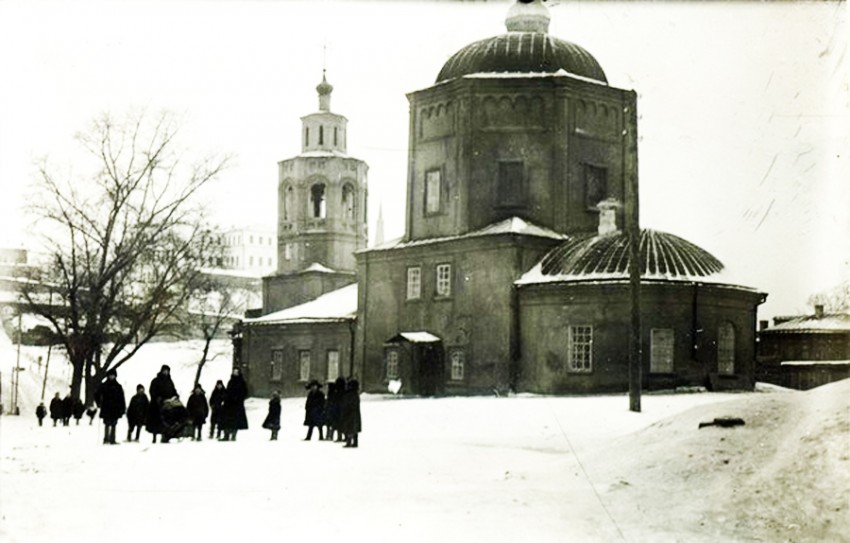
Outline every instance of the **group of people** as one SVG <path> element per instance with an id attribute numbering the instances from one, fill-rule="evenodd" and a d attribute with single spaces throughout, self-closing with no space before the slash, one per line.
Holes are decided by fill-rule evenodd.
<path id="1" fill-rule="evenodd" d="M 345 442 L 345 447 L 358 447 L 358 435 L 362 430 L 362 426 L 359 401 L 359 382 L 355 379 L 346 379 L 339 377 L 333 382 L 328 382 L 328 392 L 326 397 L 322 390 L 322 384 L 315 380 L 310 381 L 306 387 L 309 391 L 305 403 L 305 417 L 304 424 L 308 429 L 304 441 L 311 441 L 314 429 L 318 430 L 319 440 L 323 440 Z M 279 424 L 279 394 L 276 393 L 270 402 L 268 422 L 273 413 L 277 413 L 277 419 Z M 277 429 L 272 428 L 272 439 L 276 439 Z M 277 408 L 274 403 L 277 397 Z M 324 428 L 328 431 L 325 435 Z"/>
<path id="2" fill-rule="evenodd" d="M 86 409 L 83 402 L 78 398 L 72 398 L 71 393 L 67 394 L 65 398 L 61 398 L 58 391 L 49 404 L 49 413 L 50 417 L 53 421 L 53 426 L 57 426 L 60 421 L 63 426 L 69 426 L 72 417 L 76 420 L 76 424 L 79 425 L 80 420 L 84 414 L 88 413 L 90 418 L 90 425 L 97 409 L 93 408 Z M 48 414 L 48 409 L 42 401 L 36 409 L 36 414 L 41 427 Z"/>
<path id="3" fill-rule="evenodd" d="M 127 441 L 139 441 L 142 426 L 152 435 L 154 444 L 160 435 L 162 444 L 174 438 L 185 437 L 201 441 L 204 427 L 209 417 L 209 438 L 216 438 L 221 441 L 236 441 L 237 431 L 248 429 L 248 423 L 244 403 L 248 394 L 248 388 L 239 368 L 234 368 L 226 386 L 219 379 L 208 399 L 203 388 L 197 383 L 185 404 L 180 399 L 170 375 L 170 367 L 164 364 L 150 384 L 147 395 L 142 384 L 137 385 L 136 392 L 127 404 L 123 387 L 117 380 L 117 371 L 111 368 L 93 396 L 95 404 L 86 409 L 80 399 L 61 398 L 58 392 L 50 404 L 50 415 L 56 426 L 60 420 L 67 426 L 72 415 L 78 422 L 84 413 L 88 414 L 91 424 L 98 409 L 104 424 L 104 444 L 116 444 L 116 428 L 118 420 L 126 414 L 128 424 Z M 313 379 L 308 385 L 304 425 L 308 427 L 306 440 L 311 440 L 314 428 L 318 428 L 319 440 L 345 442 L 345 447 L 357 447 L 361 424 L 358 380 L 340 378 L 328 384 L 327 399 L 322 391 L 322 384 Z M 271 440 L 277 440 L 280 428 L 281 408 L 279 392 L 275 392 L 270 400 L 268 414 L 262 426 L 271 430 Z M 43 401 L 35 411 L 41 425 L 48 412 Z"/>

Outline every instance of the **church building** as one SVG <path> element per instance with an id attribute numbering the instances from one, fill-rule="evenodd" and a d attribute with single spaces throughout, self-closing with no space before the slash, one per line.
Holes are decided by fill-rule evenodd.
<path id="1" fill-rule="evenodd" d="M 637 156 L 636 93 L 609 85 L 602 67 L 586 49 L 548 34 L 549 12 L 541 0 L 518 1 L 508 10 L 505 34 L 470 43 L 448 59 L 430 87 L 410 93 L 409 149 L 405 237 L 367 249 L 364 243 L 327 266 L 336 274 L 355 272 L 346 258 L 356 258 L 356 308 L 347 322 L 354 333 L 349 373 L 357 376 L 366 391 L 381 392 L 400 382 L 402 393 L 429 395 L 493 393 L 510 390 L 543 393 L 616 391 L 628 389 L 629 285 L 629 241 L 623 229 L 628 209 L 637 210 Z M 751 388 L 754 382 L 756 308 L 766 295 L 750 288 L 722 281 L 723 264 L 708 252 L 671 234 L 644 229 L 640 234 L 641 306 L 644 386 L 650 388 L 696 385 L 718 388 Z M 308 276 L 282 267 L 288 261 L 279 257 L 279 278 L 267 278 L 281 287 L 270 297 L 297 303 L 328 290 L 295 289 L 300 298 L 283 293 L 289 279 Z M 271 362 L 270 351 L 250 347 L 258 367 Z M 287 244 L 284 191 L 279 243 Z M 314 180 L 294 185 L 308 199 Z M 319 364 L 313 377 L 324 380 L 327 364 Z M 303 201 L 295 208 L 316 211 Z"/>

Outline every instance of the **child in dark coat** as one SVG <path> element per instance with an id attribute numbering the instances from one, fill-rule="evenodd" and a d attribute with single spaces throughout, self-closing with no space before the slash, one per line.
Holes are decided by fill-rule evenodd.
<path id="1" fill-rule="evenodd" d="M 209 412 L 207 401 L 203 388 L 198 384 L 189 398 L 187 402 L 187 407 L 188 413 L 193 425 L 193 440 L 199 441 L 202 440 L 202 428 L 205 422 Z"/>
<path id="2" fill-rule="evenodd" d="M 135 441 L 138 443 L 141 429 L 144 425 L 149 407 L 149 401 L 145 393 L 145 389 L 142 384 L 138 384 L 136 388 L 136 394 L 132 397 L 127 411 L 128 427 L 127 441 L 133 441 L 133 432 L 135 428 Z"/>
<path id="3" fill-rule="evenodd" d="M 281 406 L 280 403 L 280 393 L 275 390 L 269 402 L 268 414 L 262 425 L 265 428 L 271 430 L 271 436 L 270 440 L 277 440 L 278 434 L 280 427 Z"/>
<path id="4" fill-rule="evenodd" d="M 44 404 L 44 402 L 40 402 L 36 410 L 36 413 L 40 427 L 43 425 L 43 420 L 47 414 L 47 410 Z"/>
<path id="5" fill-rule="evenodd" d="M 116 440 L 115 433 L 117 422 L 126 412 L 126 406 L 123 388 L 117 381 L 117 371 L 111 368 L 106 375 L 106 380 L 102 382 L 95 393 L 95 400 L 100 409 L 100 415 L 104 423 L 104 444 L 116 444 Z"/>
<path id="6" fill-rule="evenodd" d="M 85 412 L 85 406 L 83 402 L 80 398 L 74 398 L 72 406 L 72 413 L 77 425 L 79 425 L 80 420 Z"/>
<path id="7" fill-rule="evenodd" d="M 222 438 L 222 430 L 221 426 L 222 410 L 225 398 L 226 390 L 222 380 L 218 380 L 213 390 L 209 399 L 210 413 L 210 426 L 209 439 L 215 437 Z"/>

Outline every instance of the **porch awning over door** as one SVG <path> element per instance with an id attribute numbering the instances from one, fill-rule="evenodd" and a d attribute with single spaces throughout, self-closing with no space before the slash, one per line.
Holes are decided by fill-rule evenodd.
<path id="1" fill-rule="evenodd" d="M 417 331 L 415 332 L 404 332 L 400 333 L 386 341 L 386 344 L 395 344 L 405 342 L 420 344 L 427 343 L 433 343 L 440 342 L 441 338 L 425 331 Z"/>

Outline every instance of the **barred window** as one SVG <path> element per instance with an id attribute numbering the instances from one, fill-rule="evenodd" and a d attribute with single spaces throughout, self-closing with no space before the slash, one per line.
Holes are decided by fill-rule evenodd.
<path id="1" fill-rule="evenodd" d="M 592 372 L 593 330 L 592 326 L 584 325 L 579 326 L 570 326 L 568 336 L 568 370 L 572 372 Z"/>
<path id="2" fill-rule="evenodd" d="M 311 356 L 309 350 L 303 350 L 299 352 L 299 381 L 305 382 L 309 380 L 310 376 L 310 368 Z"/>
<path id="3" fill-rule="evenodd" d="M 419 299 L 421 295 L 421 267 L 409 267 L 407 270 L 407 288 L 406 299 L 410 300 Z"/>
<path id="4" fill-rule="evenodd" d="M 461 381 L 464 379 L 465 361 L 465 353 L 459 349 L 451 352 L 450 358 L 451 362 L 451 380 L 456 381 Z"/>
<path id="5" fill-rule="evenodd" d="M 340 359 L 338 350 L 327 350 L 327 381 L 334 381 L 340 376 L 339 365 Z"/>
<path id="6" fill-rule="evenodd" d="M 650 337 L 650 373 L 673 373 L 674 338 L 674 333 L 673 329 L 652 329 Z"/>
<path id="7" fill-rule="evenodd" d="M 437 296 L 441 296 L 445 297 L 451 295 L 451 264 L 439 264 L 436 269 L 436 290 Z"/>
<path id="8" fill-rule="evenodd" d="M 394 380 L 399 378 L 399 360 L 398 351 L 394 350 L 388 350 L 386 354 L 386 376 L 387 380 Z"/>
<path id="9" fill-rule="evenodd" d="M 282 381 L 284 358 L 284 354 L 283 350 L 272 350 L 271 371 L 271 381 Z"/>

